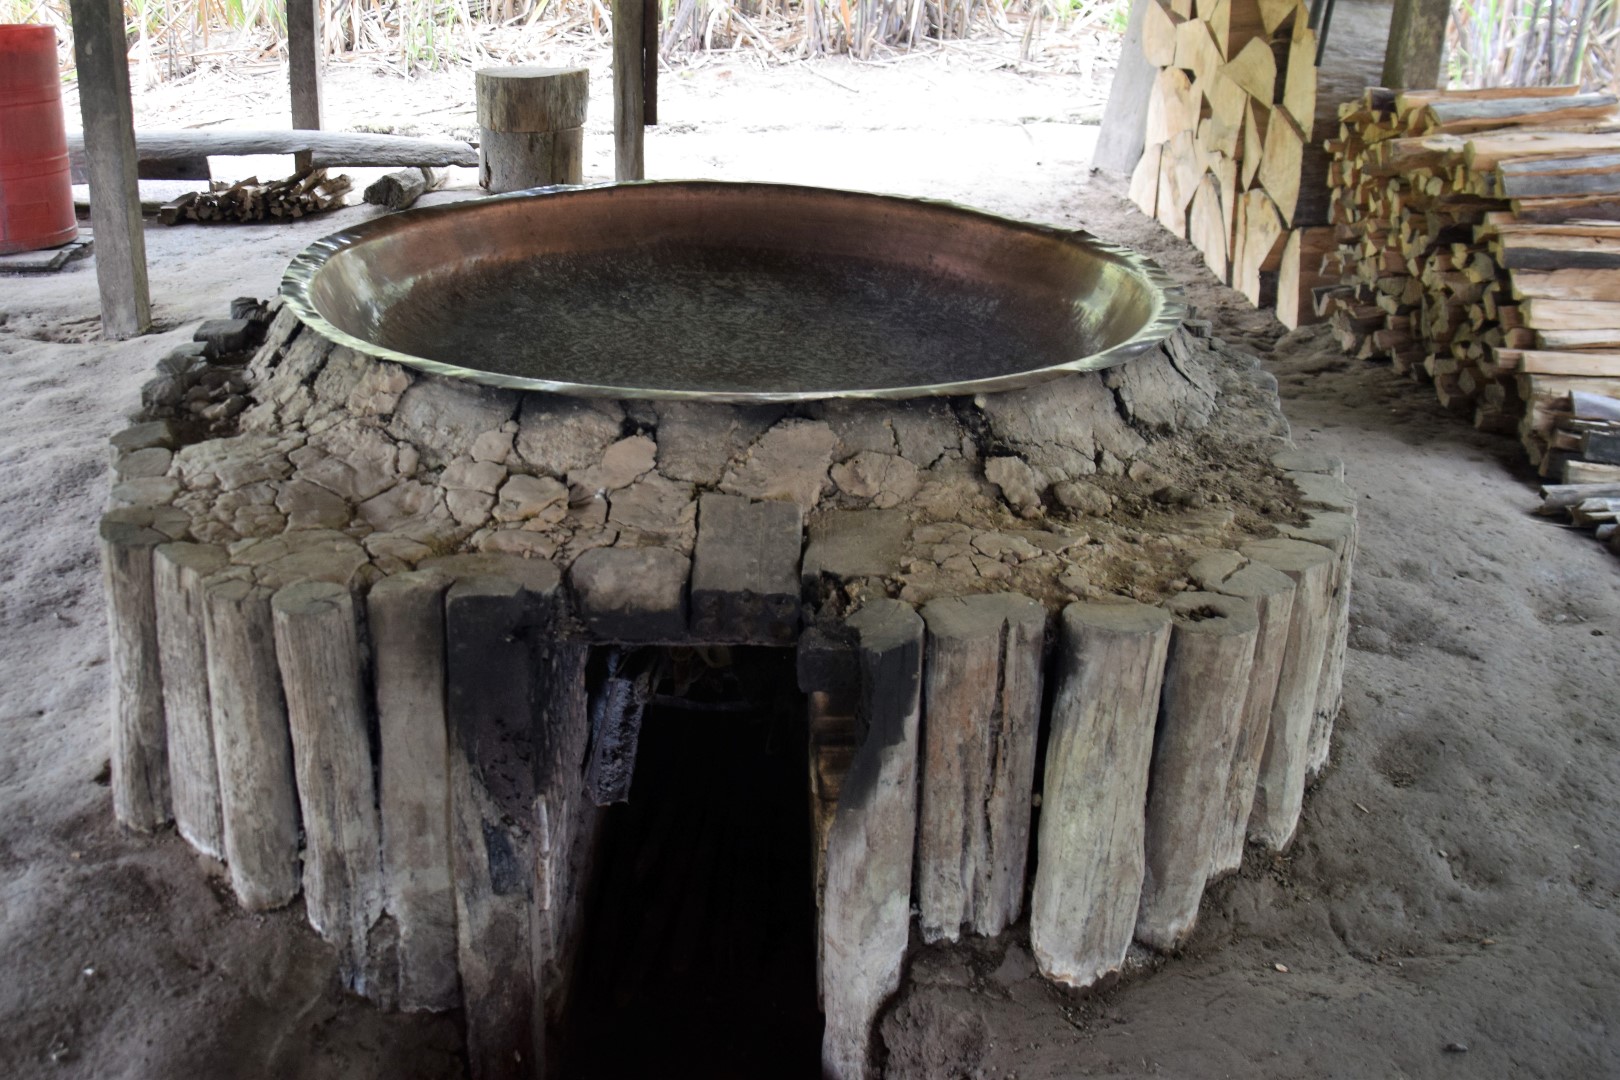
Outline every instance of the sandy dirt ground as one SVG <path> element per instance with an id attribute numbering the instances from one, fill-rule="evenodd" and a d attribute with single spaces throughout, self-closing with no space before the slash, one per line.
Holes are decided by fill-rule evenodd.
<path id="1" fill-rule="evenodd" d="M 1088 74 L 1023 73 L 966 50 L 872 66 L 840 61 L 766 68 L 737 58 L 665 78 L 664 125 L 648 137 L 649 174 L 805 181 L 948 198 L 1031 219 L 1081 226 L 1145 249 L 1181 279 L 1222 336 L 1255 349 L 1278 376 L 1299 444 L 1341 456 L 1362 499 L 1346 698 L 1330 769 L 1308 798 L 1302 834 L 1286 859 L 1258 860 L 1212 890 L 1189 948 L 1098 993 L 1065 994 L 1035 977 L 1024 934 L 920 952 L 881 1027 L 891 1077 L 1600 1077 L 1620 1074 L 1620 863 L 1615 838 L 1620 819 L 1620 562 L 1589 538 L 1530 516 L 1535 490 L 1511 440 L 1477 434 L 1387 367 L 1342 359 L 1320 329 L 1289 334 L 1212 280 L 1194 254 L 1127 206 L 1118 181 L 1087 171 L 1102 90 Z M 171 833 L 138 839 L 114 828 L 107 782 L 107 650 L 93 528 L 107 488 L 105 438 L 121 426 L 155 360 L 238 295 L 270 296 L 290 255 L 315 238 L 371 213 L 362 207 L 289 226 L 149 229 L 148 242 L 158 333 L 116 347 L 98 340 L 93 267 L 86 263 L 49 279 L 0 278 L 0 505 L 10 523 L 0 542 L 0 1076 L 23 1077 L 441 1078 L 464 1074 L 455 1017 L 384 1015 L 337 992 L 333 956 L 306 926 L 301 907 L 260 917 L 238 911 L 218 870 Z M 454 76 L 404 83 L 341 71 L 327 82 L 333 121 L 453 132 L 472 115 Z M 241 127 L 278 123 L 270 89 L 233 111 L 201 81 L 178 104 L 143 97 L 143 123 L 193 107 Z M 587 177 L 605 178 L 609 166 L 604 58 L 597 55 Z"/>

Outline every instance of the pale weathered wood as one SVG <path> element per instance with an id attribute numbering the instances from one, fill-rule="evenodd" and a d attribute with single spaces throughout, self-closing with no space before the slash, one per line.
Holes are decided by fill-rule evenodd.
<path id="1" fill-rule="evenodd" d="M 1144 150 L 1131 175 L 1128 192 L 1129 200 L 1145 214 L 1151 217 L 1156 216 L 1161 154 L 1164 147 L 1160 144 L 1153 144 Z"/>
<path id="2" fill-rule="evenodd" d="M 921 931 L 926 941 L 957 940 L 963 926 L 978 934 L 993 936 L 1018 919 L 1022 904 L 1037 734 L 1040 720 L 1045 608 L 1027 597 L 1009 593 L 933 600 L 921 610 L 928 632 L 923 745 L 924 762 L 918 834 L 918 885 Z"/>
<path id="3" fill-rule="evenodd" d="M 645 177 L 644 147 L 645 129 L 644 45 L 645 5 L 632 2 L 613 4 L 612 17 L 612 62 L 614 105 L 615 179 L 620 182 L 640 180 Z"/>
<path id="4" fill-rule="evenodd" d="M 1336 511 L 1308 511 L 1309 519 L 1304 526 L 1285 525 L 1278 530 L 1288 537 L 1322 545 L 1333 553 L 1332 592 L 1329 611 L 1330 628 L 1319 681 L 1308 752 L 1307 767 L 1309 777 L 1320 773 L 1330 758 L 1332 733 L 1343 702 L 1343 677 L 1348 645 L 1352 569 L 1357 549 L 1358 532 L 1355 514 Z"/>
<path id="5" fill-rule="evenodd" d="M 1158 75 L 1157 65 L 1149 60 L 1143 50 L 1144 21 L 1147 16 L 1146 6 L 1159 0 L 1132 0 L 1118 62 L 1102 117 L 1103 127 L 1117 137 L 1098 141 L 1092 164 L 1124 175 L 1135 167 L 1143 152 L 1144 138 L 1146 112 L 1149 106 L 1149 91 Z"/>
<path id="6" fill-rule="evenodd" d="M 353 599 L 347 588 L 329 582 L 308 581 L 281 588 L 272 599 L 275 642 L 287 708 L 305 843 L 303 877 L 307 917 L 312 927 L 336 948 L 344 986 L 367 997 L 378 993 L 367 977 L 368 937 L 383 913 L 380 841 L 358 627 Z"/>
<path id="7" fill-rule="evenodd" d="M 1335 560 L 1329 551 L 1316 545 L 1290 539 L 1252 541 L 1240 550 L 1245 556 L 1287 574 L 1295 583 L 1296 591 L 1284 660 L 1272 712 L 1249 827 L 1249 836 L 1274 852 L 1286 849 L 1297 829 L 1307 772 L 1311 734 L 1325 653 L 1331 632 L 1331 594 Z"/>
<path id="8" fill-rule="evenodd" d="M 1275 56 L 1268 41 L 1262 38 L 1254 38 L 1244 45 L 1238 53 L 1219 68 L 1220 73 L 1240 87 L 1260 104 L 1269 107 L 1273 101 L 1277 79 L 1277 70 Z"/>
<path id="9" fill-rule="evenodd" d="M 345 133 L 302 130 L 242 130 L 238 131 L 147 131 L 135 136 L 135 157 L 142 172 L 166 162 L 187 161 L 206 156 L 250 156 L 310 153 L 313 167 L 410 167 L 477 166 L 479 153 L 470 144 L 458 140 L 361 133 Z M 69 153 L 76 169 L 85 161 L 85 141 L 80 135 L 68 135 Z"/>
<path id="10" fill-rule="evenodd" d="M 1468 133 L 1510 126 L 1572 124 L 1586 122 L 1614 123 L 1617 98 L 1609 94 L 1593 93 L 1553 97 L 1531 96 L 1504 98 L 1438 98 L 1422 109 L 1423 132 Z M 1439 0 L 1420 0 L 1426 3 L 1435 3 Z"/>
<path id="11" fill-rule="evenodd" d="M 1223 820 L 1216 842 L 1210 874 L 1215 877 L 1238 869 L 1242 861 L 1250 815 L 1288 640 L 1296 589 L 1292 578 L 1259 562 L 1242 565 L 1243 559 L 1232 551 L 1203 558 L 1190 569 L 1189 576 L 1200 588 L 1246 599 L 1255 603 L 1259 628 L 1241 722 L 1233 747 Z"/>
<path id="12" fill-rule="evenodd" d="M 210 703 L 218 768 L 225 851 L 233 889 L 240 903 L 252 912 L 286 905 L 299 891 L 298 820 L 291 741 L 275 653 L 270 590 L 237 578 L 217 576 L 204 583 L 205 625 Z"/>
<path id="13" fill-rule="evenodd" d="M 898 989 L 909 939 L 911 886 L 917 818 L 917 769 L 924 624 L 908 604 L 882 599 L 869 603 L 849 619 L 847 625 L 856 632 L 860 679 L 858 719 L 864 734 L 839 787 L 836 811 L 827 834 L 821 926 L 823 1009 L 826 1019 L 822 1042 L 822 1076 L 838 1080 L 861 1080 L 875 1074 L 872 1057 L 872 1024 L 885 1001 Z"/>
<path id="14" fill-rule="evenodd" d="M 1207 172 L 1200 180 L 1194 195 L 1189 216 L 1188 239 L 1202 253 L 1205 263 L 1214 275 L 1223 282 L 1227 279 L 1229 270 L 1227 246 L 1228 226 L 1222 211 L 1217 178 Z"/>
<path id="15" fill-rule="evenodd" d="M 1256 306 L 1267 306 L 1273 294 L 1274 280 L 1269 274 L 1280 265 L 1286 234 L 1283 221 L 1269 195 L 1262 189 L 1252 189 L 1239 197 L 1238 235 L 1234 246 L 1232 276 L 1233 287 L 1239 290 Z"/>
<path id="16" fill-rule="evenodd" d="M 1064 609 L 1056 690 L 1052 700 L 1030 917 L 1030 942 L 1039 970 L 1049 978 L 1081 988 L 1120 968 L 1133 935 L 1144 872 L 1145 803 L 1154 732 L 1171 623 L 1168 612 L 1138 604 L 1075 603 Z"/>
<path id="17" fill-rule="evenodd" d="M 1450 10 L 1449 0 L 1395 0 L 1381 78 L 1382 85 L 1400 90 L 1432 88 L 1439 84 L 1446 28 Z"/>
<path id="18" fill-rule="evenodd" d="M 493 193 L 500 193 L 556 185 L 579 185 L 583 178 L 583 128 L 554 132 L 500 132 L 484 129 L 479 151 L 480 185 Z"/>
<path id="19" fill-rule="evenodd" d="M 423 571 L 393 575 L 371 588 L 366 601 L 373 658 L 379 744 L 379 809 L 385 908 L 397 924 L 398 1002 L 401 1009 L 445 1010 L 460 1004 L 454 894 L 451 879 L 448 741 L 445 705 L 445 641 L 443 600 L 450 578 L 437 572 Z"/>
<path id="20" fill-rule="evenodd" d="M 113 696 L 111 779 L 115 816 L 122 825 L 141 831 L 152 831 L 170 819 L 169 774 L 157 617 L 153 578 L 153 550 L 171 538 L 152 526 L 140 510 L 114 510 L 101 519 L 99 533 L 110 642 L 110 665 Z"/>
<path id="21" fill-rule="evenodd" d="M 203 582 L 228 562 L 225 551 L 217 546 L 172 542 L 158 547 L 153 554 L 153 574 L 166 727 L 171 801 L 177 830 L 196 849 L 218 860 L 225 856 L 220 804 L 219 781 L 208 688 Z"/>
<path id="22" fill-rule="evenodd" d="M 1184 592 L 1171 597 L 1164 606 L 1175 619 L 1169 642 L 1152 757 L 1146 813 L 1144 879 L 1135 929 L 1136 940 L 1163 952 L 1179 948 L 1193 929 L 1205 884 L 1216 869 L 1225 821 L 1234 755 L 1244 716 L 1260 623 L 1253 602 L 1212 592 Z"/>
<path id="23" fill-rule="evenodd" d="M 1133 17 L 1139 9 L 1141 13 L 1140 40 L 1142 54 L 1151 66 L 1161 68 L 1172 66 L 1175 54 L 1176 27 L 1182 20 L 1158 0 L 1147 0 L 1132 11 Z M 1130 40 L 1130 30 L 1128 26 L 1126 41 Z"/>
<path id="24" fill-rule="evenodd" d="M 146 333 L 152 323 L 139 189 L 123 5 L 119 0 L 74 0 L 70 5 L 80 104 L 84 135 L 69 137 L 70 148 L 78 143 L 92 194 L 91 221 L 95 239 L 94 256 L 104 334 L 118 340 Z"/>
<path id="25" fill-rule="evenodd" d="M 379 178 L 366 187 L 363 193 L 364 202 L 391 210 L 403 210 L 414 204 L 422 195 L 440 188 L 446 181 L 448 175 L 444 171 L 427 168 L 407 168 L 390 173 Z"/>
<path id="26" fill-rule="evenodd" d="M 286 0 L 285 7 L 291 111 L 291 124 L 294 129 L 318 130 L 323 127 L 321 96 L 321 63 L 323 51 L 320 30 L 320 10 L 318 0 Z M 295 169 L 301 171 L 314 167 L 312 151 L 304 150 L 295 154 Z"/>
<path id="27" fill-rule="evenodd" d="M 1305 141 L 1303 133 L 1286 110 L 1274 109 L 1269 120 L 1261 161 L 1257 174 L 1258 182 L 1272 198 L 1285 226 L 1292 224 L 1300 193 L 1301 170 Z"/>
<path id="28" fill-rule="evenodd" d="M 475 74 L 475 92 L 478 123 L 481 128 L 502 132 L 555 132 L 584 127 L 588 105 L 588 69 L 580 67 L 562 68 L 526 64 L 476 69 Z"/>

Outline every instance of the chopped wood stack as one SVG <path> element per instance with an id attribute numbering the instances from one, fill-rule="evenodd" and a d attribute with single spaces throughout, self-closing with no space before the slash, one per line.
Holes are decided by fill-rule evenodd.
<path id="1" fill-rule="evenodd" d="M 1269 306 L 1277 297 L 1278 277 L 1297 226 L 1326 224 L 1325 156 L 1312 143 L 1316 96 L 1316 39 L 1305 4 L 1295 0 L 1149 0 L 1144 15 L 1141 44 L 1149 61 L 1160 68 L 1148 105 L 1145 150 L 1131 178 L 1130 197 L 1138 207 L 1199 248 L 1215 276 L 1243 292 L 1256 305 Z M 1296 297 L 1300 266 L 1314 265 L 1296 251 L 1293 261 Z"/>
<path id="2" fill-rule="evenodd" d="M 1577 413 L 1575 401 L 1620 399 L 1620 116 L 1615 97 L 1563 87 L 1408 93 L 1370 88 L 1361 100 L 1340 107 L 1340 137 L 1329 141 L 1332 214 L 1338 242 L 1325 264 L 1342 285 L 1318 290 L 1317 312 L 1328 316 L 1344 349 L 1360 358 L 1389 358 L 1398 370 L 1433 384 L 1444 407 L 1473 418 L 1476 428 L 1518 435 L 1544 477 L 1603 473 L 1613 462 L 1588 456 L 1588 445 L 1607 446 L 1604 430 L 1585 438 L 1598 418 Z"/>
<path id="3" fill-rule="evenodd" d="M 208 192 L 191 192 L 162 206 L 159 219 L 169 226 L 184 221 L 260 222 L 270 218 L 291 220 L 344 205 L 345 197 L 353 184 L 347 174 L 328 178 L 325 169 L 318 168 L 303 171 L 285 179 L 260 183 L 256 177 L 234 183 L 212 182 Z"/>

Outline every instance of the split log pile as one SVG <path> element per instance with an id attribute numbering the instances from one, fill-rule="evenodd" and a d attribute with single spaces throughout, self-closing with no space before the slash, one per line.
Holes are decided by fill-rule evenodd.
<path id="1" fill-rule="evenodd" d="M 1340 108 L 1340 137 L 1329 141 L 1331 202 L 1337 245 L 1326 256 L 1323 268 L 1341 284 L 1316 290 L 1316 312 L 1329 318 L 1342 348 L 1361 359 L 1389 359 L 1397 370 L 1432 385 L 1444 408 L 1472 418 L 1476 428 L 1518 436 L 1542 476 L 1567 483 L 1620 480 L 1620 460 L 1611 460 L 1620 396 L 1620 110 L 1615 97 L 1556 87 L 1398 93 L 1378 87 Z"/>
<path id="2" fill-rule="evenodd" d="M 1297 326 L 1297 297 L 1301 295 L 1300 268 L 1315 265 L 1300 252 L 1322 234 L 1306 238 L 1307 227 L 1327 225 L 1326 154 L 1312 140 L 1316 102 L 1316 37 L 1303 2 L 1289 0 L 1151 0 L 1143 13 L 1142 44 L 1149 61 L 1160 68 L 1148 104 L 1144 152 L 1132 175 L 1128 194 L 1139 208 L 1199 248 L 1212 272 L 1260 306 L 1278 305 L 1285 322 Z"/>
<path id="3" fill-rule="evenodd" d="M 324 168 L 303 171 L 284 179 L 260 183 L 256 177 L 233 183 L 213 181 L 208 192 L 190 192 L 164 205 L 158 213 L 163 224 L 173 225 L 185 221 L 210 222 L 259 222 L 268 219 L 293 220 L 344 205 L 352 183 L 347 175 L 328 177 Z"/>

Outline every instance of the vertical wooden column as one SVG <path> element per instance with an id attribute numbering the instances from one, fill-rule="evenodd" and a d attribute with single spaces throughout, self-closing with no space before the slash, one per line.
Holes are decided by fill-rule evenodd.
<path id="1" fill-rule="evenodd" d="M 139 511 L 113 511 L 101 519 L 100 534 L 105 594 L 107 598 L 114 711 L 112 734 L 111 775 L 115 814 L 121 825 L 142 831 L 152 831 L 169 819 L 170 811 L 166 736 L 153 573 L 153 550 L 170 538 L 141 519 Z"/>
<path id="2" fill-rule="evenodd" d="M 204 579 L 224 568 L 229 559 L 221 547 L 188 543 L 171 543 L 157 548 L 154 555 L 154 582 L 168 744 L 170 786 L 176 829 L 198 850 L 215 858 L 224 857 L 217 765 L 208 692 L 203 589 Z"/>
<path id="3" fill-rule="evenodd" d="M 1172 618 L 1165 610 L 1134 603 L 1073 603 L 1064 610 L 1057 683 L 1051 710 L 1037 848 L 1037 866 L 1030 906 L 1030 943 L 1038 966 L 1048 978 L 1082 988 L 1121 966 L 1133 936 L 1144 873 L 1145 804 L 1155 728 Z"/>
<path id="4" fill-rule="evenodd" d="M 644 179 L 645 91 L 644 82 L 646 5 L 640 0 L 613 0 L 612 12 L 615 160 L 615 179 L 620 182 Z"/>
<path id="5" fill-rule="evenodd" d="M 1045 607 L 1026 597 L 1011 593 L 933 600 L 922 608 L 928 634 L 925 686 L 924 772 L 918 833 L 918 893 L 921 932 L 927 941 L 956 940 L 964 925 L 977 934 L 993 936 L 1018 919 L 1022 904 L 1042 689 L 1041 675 L 1046 617 Z"/>
<path id="6" fill-rule="evenodd" d="M 1439 86 L 1450 0 L 1395 0 L 1382 75 L 1382 85 L 1397 90 L 1415 90 L 1432 89 Z"/>
<path id="7" fill-rule="evenodd" d="M 1101 131 L 1108 133 L 1108 139 L 1099 138 L 1092 165 L 1128 175 L 1141 157 L 1145 142 L 1145 128 L 1148 105 L 1158 70 L 1147 58 L 1142 48 L 1142 27 L 1146 6 L 1159 0 L 1133 0 L 1110 93 L 1103 113 Z"/>
<path id="8" fill-rule="evenodd" d="M 368 596 L 368 619 L 373 651 L 380 748 L 379 786 L 385 905 L 398 927 L 398 1002 L 402 1009 L 452 1009 L 459 1004 L 455 907 L 451 875 L 443 604 L 449 578 L 429 571 L 394 575 L 374 585 Z"/>
<path id="9" fill-rule="evenodd" d="M 833 1080 L 859 1080 L 871 1074 L 871 1026 L 884 1002 L 898 987 L 909 936 L 913 851 L 917 817 L 917 766 L 924 623 L 906 603 L 880 599 L 859 610 L 847 623 L 859 636 L 857 652 L 860 669 L 859 715 L 866 732 L 840 785 L 836 810 L 827 837 L 821 932 L 823 1001 L 826 1020 L 822 1045 L 822 1075 Z"/>
<path id="10" fill-rule="evenodd" d="M 322 128 L 319 18 L 318 7 L 319 0 L 286 0 L 286 15 L 289 63 L 289 81 L 292 128 L 297 129 L 317 130 Z M 312 155 L 307 151 L 296 154 L 296 168 L 301 171 L 312 165 Z"/>
<path id="11" fill-rule="evenodd" d="M 480 132 L 480 185 L 495 194 L 557 184 L 576 185 L 582 183 L 583 131 L 588 101 L 588 70 L 583 68 L 548 68 L 534 64 L 482 69 L 475 72 L 475 93 Z"/>
<path id="12" fill-rule="evenodd" d="M 151 326 L 150 302 L 140 201 L 123 10 L 121 0 L 71 0 L 71 13 L 90 188 L 95 260 L 104 334 L 122 340 L 145 333 Z"/>
<path id="13" fill-rule="evenodd" d="M 338 950 L 340 975 L 346 987 L 368 997 L 383 992 L 391 1001 L 393 989 L 374 986 L 367 972 L 369 934 L 383 913 L 379 833 L 360 643 L 354 602 L 346 587 L 322 581 L 305 581 L 278 590 L 272 601 L 275 644 L 284 688 L 305 837 L 304 886 L 308 922 Z"/>

